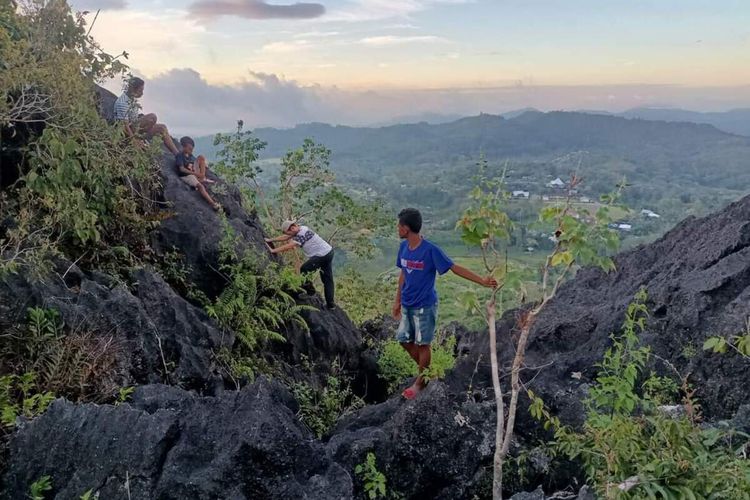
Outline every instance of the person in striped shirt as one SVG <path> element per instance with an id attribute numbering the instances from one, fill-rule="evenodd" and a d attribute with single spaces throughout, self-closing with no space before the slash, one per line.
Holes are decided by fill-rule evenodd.
<path id="1" fill-rule="evenodd" d="M 125 130 L 128 136 L 132 138 L 142 137 L 149 139 L 155 136 L 160 136 L 165 146 L 175 155 L 180 152 L 176 146 L 167 128 L 164 124 L 157 123 L 157 116 L 152 113 L 144 115 L 139 113 L 140 107 L 136 100 L 144 94 L 145 82 L 140 78 L 136 77 L 132 77 L 128 82 L 127 88 L 115 102 L 114 107 L 114 117 L 116 121 L 124 123 Z"/>
<path id="2" fill-rule="evenodd" d="M 275 254 L 301 248 L 308 260 L 299 268 L 301 273 L 311 273 L 319 269 L 324 288 L 324 295 L 327 309 L 335 309 L 334 294 L 335 287 L 333 273 L 333 263 L 334 251 L 331 245 L 308 227 L 291 220 L 285 220 L 280 228 L 284 234 L 278 237 L 265 240 L 271 253 Z M 312 282 L 307 282 L 303 286 L 309 295 L 316 293 Z M 274 248 L 269 245 L 276 242 L 289 242 L 281 246 Z"/>

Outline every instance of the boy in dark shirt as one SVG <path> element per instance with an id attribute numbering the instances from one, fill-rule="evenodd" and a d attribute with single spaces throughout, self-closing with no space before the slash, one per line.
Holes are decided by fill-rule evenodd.
<path id="1" fill-rule="evenodd" d="M 417 364 L 420 372 L 413 385 L 403 391 L 403 396 L 408 399 L 413 399 L 426 386 L 422 373 L 429 367 L 431 359 L 431 345 L 436 327 L 438 298 L 435 286 L 436 274 L 444 274 L 450 270 L 459 276 L 482 286 L 493 288 L 498 286 L 496 280 L 490 276 L 484 278 L 463 267 L 456 264 L 437 246 L 421 236 L 422 218 L 420 212 L 413 208 L 405 208 L 398 215 L 398 235 L 403 240 L 399 249 L 396 265 L 401 269 L 396 297 L 393 307 L 393 317 L 400 321 L 397 339 Z"/>
<path id="2" fill-rule="evenodd" d="M 191 187 L 199 191 L 202 197 L 211 205 L 213 209 L 218 211 L 221 207 L 218 203 L 213 200 L 206 189 L 203 183 L 214 183 L 206 177 L 207 167 L 205 158 L 202 155 L 197 158 L 193 156 L 194 142 L 192 138 L 188 137 L 184 137 L 179 140 L 183 150 L 175 156 L 175 164 L 178 175 L 180 179 Z"/>

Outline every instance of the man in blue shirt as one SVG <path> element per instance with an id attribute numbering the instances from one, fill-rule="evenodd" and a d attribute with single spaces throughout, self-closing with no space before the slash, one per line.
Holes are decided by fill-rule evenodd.
<path id="1" fill-rule="evenodd" d="M 398 215 L 398 234 L 402 241 L 398 253 L 396 265 L 401 269 L 397 294 L 393 308 L 393 317 L 400 321 L 397 339 L 419 367 L 419 374 L 413 384 L 401 393 L 408 399 L 413 399 L 426 386 L 422 373 L 429 367 L 431 359 L 431 344 L 435 331 L 437 316 L 438 296 L 435 287 L 436 273 L 443 274 L 450 270 L 459 276 L 482 286 L 493 288 L 497 286 L 496 280 L 490 276 L 484 278 L 463 267 L 456 264 L 437 246 L 421 236 L 422 217 L 419 211 L 413 208 L 405 208 Z"/>

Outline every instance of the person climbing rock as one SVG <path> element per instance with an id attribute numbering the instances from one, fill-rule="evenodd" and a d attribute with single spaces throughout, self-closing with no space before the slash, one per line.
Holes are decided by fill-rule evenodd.
<path id="1" fill-rule="evenodd" d="M 128 82 L 126 89 L 114 103 L 114 116 L 115 120 L 124 123 L 125 130 L 128 136 L 135 139 L 143 137 L 150 139 L 155 136 L 160 136 L 165 146 L 176 156 L 179 152 L 167 128 L 164 124 L 157 123 L 157 116 L 152 113 L 144 115 L 139 114 L 140 107 L 137 103 L 137 99 L 142 97 L 145 87 L 145 81 L 137 77 L 132 77 Z"/>
<path id="2" fill-rule="evenodd" d="M 211 205 L 213 209 L 218 211 L 222 206 L 213 200 L 203 183 L 214 183 L 206 177 L 207 167 L 206 161 L 204 157 L 200 156 L 196 159 L 193 155 L 194 145 L 193 139 L 189 137 L 184 137 L 179 140 L 182 147 L 182 151 L 175 155 L 175 165 L 177 173 L 181 180 L 189 186 L 198 191 L 205 200 Z"/>
<path id="3" fill-rule="evenodd" d="M 266 239 L 267 243 L 292 241 L 276 248 L 269 246 L 270 253 L 277 254 L 300 247 L 308 259 L 300 268 L 301 273 L 309 273 L 319 269 L 324 288 L 324 293 L 327 309 L 335 308 L 334 297 L 333 259 L 334 251 L 330 244 L 306 226 L 300 225 L 293 221 L 289 220 L 283 222 L 281 229 L 284 235 L 274 238 Z M 304 286 L 309 295 L 313 295 L 315 291 L 312 282 L 307 282 Z"/>
<path id="4" fill-rule="evenodd" d="M 398 234 L 402 241 L 399 248 L 396 265 L 400 270 L 398 287 L 392 313 L 394 318 L 400 321 L 396 338 L 418 366 L 419 374 L 412 385 L 403 391 L 402 395 L 408 399 L 414 399 L 426 384 L 422 373 L 430 366 L 431 356 L 431 346 L 436 328 L 438 308 L 438 296 L 435 286 L 436 274 L 444 274 L 450 270 L 457 275 L 482 286 L 493 288 L 498 286 L 496 280 L 490 276 L 482 277 L 465 268 L 454 263 L 441 248 L 420 235 L 422 227 L 422 217 L 420 212 L 413 208 L 404 208 L 398 215 Z"/>

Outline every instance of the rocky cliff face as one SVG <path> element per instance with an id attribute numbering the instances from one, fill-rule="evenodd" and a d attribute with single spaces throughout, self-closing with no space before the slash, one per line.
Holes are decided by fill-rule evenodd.
<path id="1" fill-rule="evenodd" d="M 149 269 L 133 271 L 132 288 L 115 283 L 109 277 L 61 264 L 58 274 L 41 284 L 17 275 L 0 283 L 0 325 L 14 323 L 30 304 L 59 308 L 65 319 L 86 318 L 126 343 L 116 365 L 122 385 L 139 384 L 132 401 L 118 406 L 55 402 L 43 416 L 20 424 L 12 439 L 9 467 L 4 477 L 2 498 L 23 498 L 31 482 L 43 475 L 51 475 L 56 499 L 76 498 L 88 489 L 100 492 L 100 498 L 230 499 L 289 498 L 330 499 L 362 498 L 362 485 L 353 470 L 373 450 L 391 489 L 411 499 L 433 498 L 454 499 L 489 497 L 495 419 L 485 333 L 458 330 L 458 362 L 444 382 L 435 382 L 414 402 L 397 397 L 369 406 L 341 420 L 326 439 L 317 441 L 297 418 L 297 404 L 283 385 L 262 378 L 238 391 L 226 389 L 213 360 L 213 350 L 232 343 L 232 338 Z M 750 372 L 742 358 L 704 354 L 700 346 L 709 335 L 737 333 L 745 328 L 750 308 L 750 197 L 708 218 L 686 220 L 660 240 L 617 256 L 617 273 L 581 270 L 547 307 L 533 328 L 524 377 L 567 424 L 581 421 L 581 401 L 595 376 L 595 367 L 622 322 L 626 306 L 641 286 L 648 289 L 651 316 L 642 340 L 684 373 L 690 373 L 707 418 L 716 419 L 750 413 L 743 404 L 750 394 Z M 363 346 L 362 335 L 341 311 L 322 310 L 305 315 L 311 333 L 291 328 L 284 332 L 287 342 L 272 346 L 266 354 L 292 378 L 304 377 L 300 366 L 303 355 L 326 369 L 337 358 L 357 379 L 358 392 L 380 395 L 373 357 Z M 224 284 L 216 273 L 220 232 L 215 212 L 178 180 L 166 156 L 162 172 L 167 216 L 153 238 L 157 252 L 176 248 L 187 257 L 196 283 L 208 294 L 218 294 Z M 548 487 L 576 485 L 576 469 L 550 469 L 550 460 L 530 446 L 542 433 L 522 407 L 519 414 L 518 443 L 529 451 L 532 482 Z M 242 209 L 231 187 L 217 197 L 227 210 L 230 223 L 243 236 L 248 248 L 263 249 L 262 230 L 256 218 Z M 499 323 L 499 347 L 506 364 L 510 358 L 517 311 L 510 311 Z M 378 337 L 393 334 L 387 321 L 368 332 Z M 545 498 L 539 491 L 523 498 Z M 318 297 L 303 300 L 320 305 Z"/>
<path id="2" fill-rule="evenodd" d="M 528 366 L 545 366 L 538 371 L 532 370 L 528 377 L 535 376 L 536 391 L 568 422 L 578 422 L 582 416 L 581 400 L 596 374 L 596 364 L 610 344 L 609 335 L 620 330 L 627 305 L 642 286 L 649 292 L 648 305 L 651 315 L 641 340 L 652 347 L 654 353 L 672 363 L 698 390 L 695 396 L 700 400 L 704 416 L 710 419 L 730 418 L 747 402 L 750 380 L 747 361 L 736 355 L 719 356 L 702 350 L 703 343 L 709 336 L 720 335 L 727 336 L 745 331 L 750 316 L 750 198 L 746 197 L 718 213 L 702 219 L 688 218 L 654 243 L 620 254 L 616 259 L 617 271 L 609 274 L 593 269 L 584 269 L 562 287 L 558 295 L 541 314 L 533 330 L 526 361 Z M 479 341 L 451 377 L 455 388 L 474 370 L 476 358 L 488 359 L 486 343 Z M 515 333 L 515 312 L 510 312 L 501 323 L 499 336 L 506 358 L 511 354 L 509 340 Z M 489 385 L 489 369 L 483 361 L 479 370 L 480 383 Z M 664 371 L 664 363 L 656 362 L 653 369 Z M 580 379 L 572 376 L 577 372 L 582 373 Z"/>
<path id="3" fill-rule="evenodd" d="M 282 386 L 262 380 L 237 392 L 198 397 L 189 383 L 179 387 L 149 385 L 139 388 L 133 402 L 119 406 L 74 405 L 60 400 L 43 416 L 22 425 L 15 435 L 6 485 L 9 499 L 18 495 L 40 474 L 53 475 L 58 498 L 69 498 L 77 491 L 92 488 L 108 492 L 108 498 L 125 498 L 124 478 L 127 471 L 131 487 L 149 498 L 289 498 L 289 494 L 307 498 L 354 498 L 361 488 L 352 470 L 373 450 L 392 488 L 410 498 L 484 498 L 489 484 L 494 418 L 484 333 L 460 332 L 458 367 L 443 382 L 435 383 L 417 400 L 409 403 L 396 397 L 346 417 L 323 443 L 315 440 L 295 417 L 296 404 Z M 744 361 L 736 357 L 704 354 L 700 347 L 706 336 L 741 331 L 748 314 L 750 197 L 707 219 L 688 219 L 657 242 L 617 256 L 618 271 L 609 275 L 586 269 L 564 286 L 535 326 L 527 364 L 545 368 L 527 373 L 535 389 L 567 423 L 580 420 L 580 401 L 595 374 L 593 367 L 609 344 L 608 335 L 619 328 L 627 304 L 641 285 L 649 289 L 652 315 L 642 339 L 681 370 L 691 373 L 708 418 L 730 417 L 748 396 L 748 376 Z M 118 310 L 133 310 L 145 320 L 161 324 L 160 332 L 188 354 L 177 357 L 184 364 L 182 380 L 191 380 L 191 374 L 211 372 L 197 352 L 208 352 L 211 344 L 193 345 L 190 331 L 176 319 L 191 314 L 200 319 L 200 314 L 178 300 L 147 305 L 149 295 L 141 295 L 140 286 L 159 291 L 165 284 L 141 273 L 138 293 L 131 298 L 114 288 L 103 295 L 92 280 L 80 282 L 85 293 L 71 301 L 89 303 L 116 315 Z M 308 315 L 312 336 L 290 337 L 287 354 L 290 365 L 295 365 L 295 352 L 348 353 L 354 358 L 360 354 L 360 334 L 344 318 L 321 312 Z M 549 461 L 540 456 L 534 466 L 540 480 L 560 484 L 565 473 L 546 470 Z M 509 312 L 501 322 L 501 348 L 507 357 L 516 312 Z M 537 425 L 521 412 L 519 444 L 539 434 Z M 71 292 L 61 288 L 37 290 L 39 296 L 62 297 Z M 158 363 L 146 355 L 145 373 L 158 373 Z M 194 334 L 206 341 L 212 335 L 208 325 L 203 334 Z M 55 299 L 65 312 L 66 300 Z M 583 372 L 580 380 L 572 377 L 573 372 Z"/>

